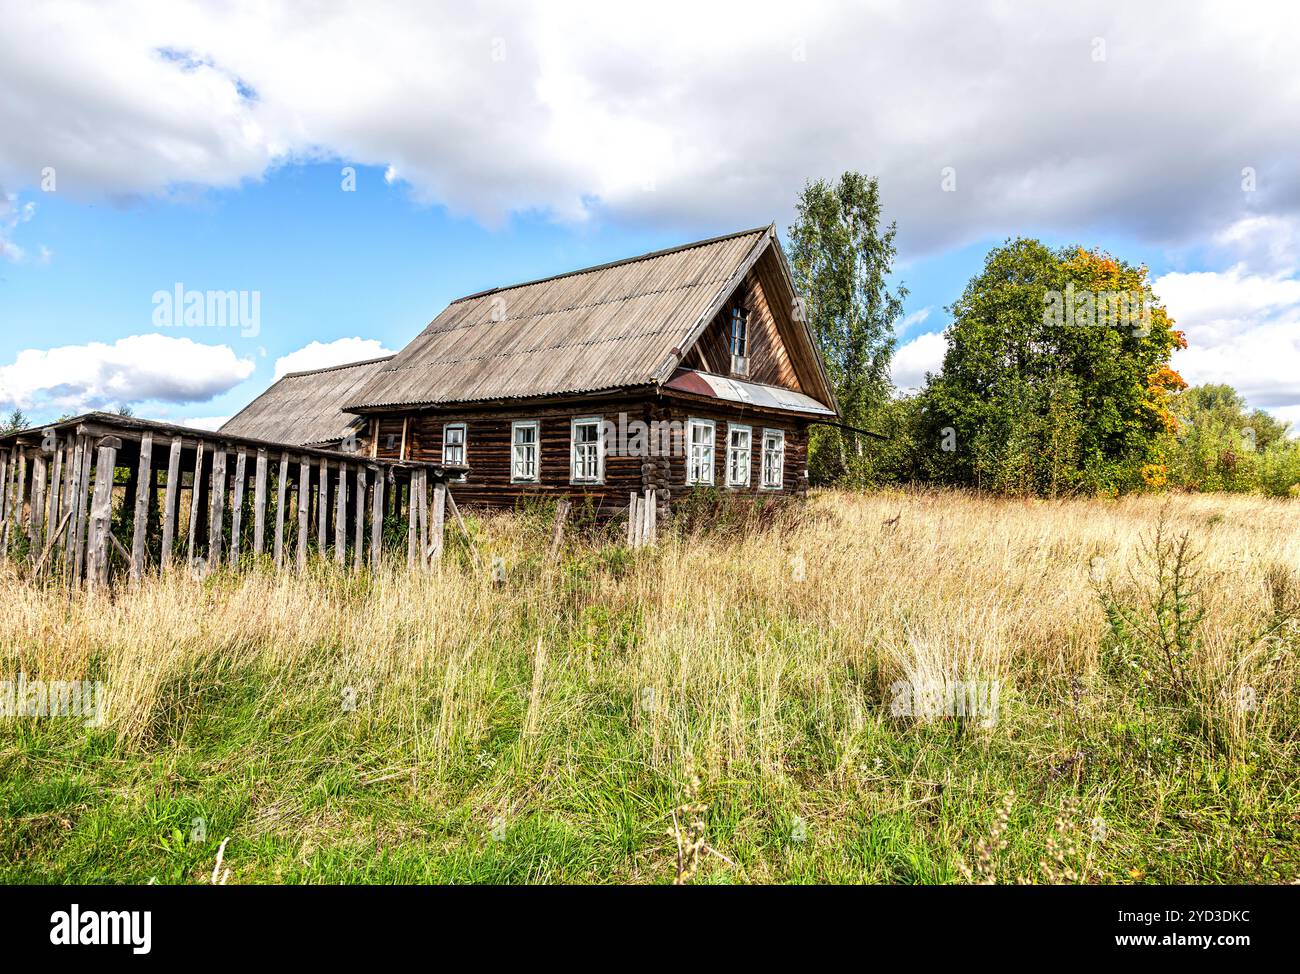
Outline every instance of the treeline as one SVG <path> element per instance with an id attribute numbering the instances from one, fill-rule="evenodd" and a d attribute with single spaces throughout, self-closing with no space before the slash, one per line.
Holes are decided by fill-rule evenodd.
<path id="1" fill-rule="evenodd" d="M 891 387 L 889 369 L 905 289 L 887 286 L 895 255 L 893 223 L 881 229 L 876 180 L 849 172 L 836 183 L 810 182 L 799 200 L 796 224 L 790 228 L 791 261 L 809 322 L 824 352 L 846 425 L 883 434 L 884 441 L 829 427 L 815 428 L 809 453 L 812 482 L 862 487 L 895 483 L 943 484 L 1015 496 L 1105 495 L 1171 489 L 1300 495 L 1300 443 L 1290 437 L 1288 425 L 1247 404 L 1230 386 L 1189 387 L 1170 365 L 1171 355 L 1187 341 L 1151 290 L 1146 268 L 1082 247 L 1052 249 L 1033 239 L 1013 239 L 989 252 L 984 267 L 952 305 L 943 366 L 914 394 L 900 395 Z"/>

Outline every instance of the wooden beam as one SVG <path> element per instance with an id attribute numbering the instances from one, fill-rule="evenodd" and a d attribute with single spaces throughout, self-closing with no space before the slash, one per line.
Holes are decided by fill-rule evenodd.
<path id="1" fill-rule="evenodd" d="M 204 442 L 200 440 L 197 444 L 191 491 L 190 515 L 188 527 L 187 552 L 187 563 L 192 566 L 196 555 L 196 532 L 200 515 L 204 460 L 205 448 Z"/>
<path id="2" fill-rule="evenodd" d="M 84 578 L 87 570 L 87 548 L 89 544 L 90 519 L 89 514 L 92 499 L 90 495 L 91 470 L 95 454 L 95 448 L 92 440 L 87 436 L 82 438 L 81 471 L 77 492 L 77 511 L 73 552 L 73 578 L 78 579 Z"/>
<path id="3" fill-rule="evenodd" d="M 304 455 L 300 458 L 299 479 L 297 494 L 298 502 L 298 532 L 297 567 L 300 572 L 305 569 L 307 558 L 311 474 L 310 458 Z"/>
<path id="4" fill-rule="evenodd" d="M 403 461 L 407 460 L 407 437 L 409 420 L 409 416 L 404 416 L 403 420 L 402 435 L 399 453 L 399 459 Z"/>
<path id="5" fill-rule="evenodd" d="M 177 512 L 180 484 L 180 465 L 182 456 L 183 442 L 182 437 L 172 437 L 168 463 L 166 489 L 164 497 L 164 504 L 160 558 L 160 564 L 163 570 L 170 567 L 172 559 L 178 510 Z"/>
<path id="6" fill-rule="evenodd" d="M 112 503 L 117 451 L 122 441 L 114 438 L 104 438 L 98 447 L 95 471 L 95 482 L 91 513 L 88 582 L 91 593 L 108 583 L 108 549 L 111 530 Z"/>
<path id="7" fill-rule="evenodd" d="M 357 466 L 357 484 L 355 508 L 354 533 L 354 551 L 353 570 L 359 573 L 363 564 L 364 527 L 365 523 L 368 471 L 364 463 Z"/>
<path id="8" fill-rule="evenodd" d="M 384 508 L 384 499 L 386 475 L 382 467 L 377 473 L 372 502 L 371 523 L 371 561 L 372 569 L 376 571 L 381 567 Z"/>
<path id="9" fill-rule="evenodd" d="M 233 488 L 232 513 L 232 532 L 230 550 L 230 563 L 232 567 L 238 567 L 241 540 L 242 526 L 243 503 L 246 486 L 247 472 L 247 452 L 243 450 L 238 450 L 236 460 L 236 469 Z"/>
<path id="10" fill-rule="evenodd" d="M 45 527 L 44 523 L 48 462 L 43 452 L 33 457 L 33 466 L 29 523 L 29 537 L 34 547 L 38 547 L 42 542 Z"/>
<path id="11" fill-rule="evenodd" d="M 639 542 L 639 528 L 640 522 L 638 504 L 638 497 L 636 492 L 630 492 L 628 514 L 627 547 L 632 548 L 637 547 Z"/>
<path id="12" fill-rule="evenodd" d="M 219 445 L 214 448 L 214 455 L 210 489 L 209 544 L 207 563 L 207 571 L 213 571 L 221 564 L 223 555 L 225 509 L 227 477 L 227 452 L 223 446 Z"/>
<path id="13" fill-rule="evenodd" d="M 323 458 L 319 461 L 319 479 L 317 513 L 317 525 L 318 557 L 322 558 L 326 557 L 327 527 L 327 521 L 329 505 L 329 474 L 328 461 Z"/>
<path id="14" fill-rule="evenodd" d="M 254 497 L 254 522 L 253 553 L 255 557 L 260 557 L 264 552 L 265 540 L 268 464 L 267 450 L 259 449 L 256 455 Z"/>
<path id="15" fill-rule="evenodd" d="M 72 515 L 65 538 L 65 564 L 69 574 L 74 581 L 79 581 L 81 577 L 82 554 L 86 536 L 86 513 L 88 482 L 88 464 L 89 444 L 84 436 L 76 435 L 68 493 L 68 508 Z"/>
<path id="16" fill-rule="evenodd" d="M 18 452 L 18 461 L 15 496 L 15 516 L 11 519 L 5 540 L 7 546 L 10 539 L 27 530 L 26 499 L 26 469 L 27 459 L 25 449 L 20 448 Z"/>
<path id="17" fill-rule="evenodd" d="M 274 562 L 278 571 L 283 566 L 284 531 L 288 493 L 288 479 L 290 460 L 287 452 L 282 452 L 279 465 L 279 475 L 277 487 L 277 503 L 275 533 L 273 545 Z"/>
<path id="18" fill-rule="evenodd" d="M 547 562 L 554 562 L 558 556 L 562 543 L 565 526 L 571 506 L 571 500 L 566 497 L 560 499 L 557 504 L 555 523 L 547 557 Z"/>
<path id="19" fill-rule="evenodd" d="M 334 543 L 336 564 L 341 567 L 345 565 L 347 540 L 347 502 L 349 466 L 346 462 L 340 462 L 337 479 L 335 502 L 335 530 Z"/>
<path id="20" fill-rule="evenodd" d="M 140 582 L 144 574 L 148 520 L 149 495 L 153 490 L 152 465 L 152 433 L 144 433 L 141 439 L 137 469 L 137 488 L 133 516 L 133 536 L 131 558 L 131 577 L 134 583 Z"/>
<path id="21" fill-rule="evenodd" d="M 416 566 L 418 541 L 417 537 L 418 523 L 418 507 L 416 499 L 418 471 L 411 471 L 408 487 L 407 520 L 408 524 L 408 571 L 414 570 Z"/>
<path id="22" fill-rule="evenodd" d="M 3 541 L 7 528 L 9 509 L 9 473 L 11 465 L 11 455 L 16 451 L 8 449 L 0 452 L 0 559 L 7 557 L 7 547 L 3 547 Z"/>
<path id="23" fill-rule="evenodd" d="M 430 562 L 441 562 L 443 556 L 445 531 L 445 520 L 447 489 L 445 483 L 437 483 L 434 488 L 430 545 L 427 550 Z"/>
<path id="24" fill-rule="evenodd" d="M 470 535 L 449 486 L 447 487 L 446 497 L 448 507 L 455 519 L 465 540 L 476 569 L 481 570 L 482 566 Z"/>
<path id="25" fill-rule="evenodd" d="M 422 469 L 419 472 L 419 487 L 418 496 L 420 531 L 421 568 L 427 568 L 430 539 L 429 508 L 427 482 L 427 471 Z"/>
<path id="26" fill-rule="evenodd" d="M 50 537 L 42 553 L 33 570 L 33 577 L 39 577 L 45 563 L 70 520 L 72 515 L 72 511 L 67 511 Z"/>
<path id="27" fill-rule="evenodd" d="M 61 523 L 61 481 L 63 473 L 63 453 L 56 434 L 53 451 L 48 485 L 48 509 L 45 516 L 45 522 L 47 529 L 47 537 L 55 537 L 58 533 L 58 527 Z"/>

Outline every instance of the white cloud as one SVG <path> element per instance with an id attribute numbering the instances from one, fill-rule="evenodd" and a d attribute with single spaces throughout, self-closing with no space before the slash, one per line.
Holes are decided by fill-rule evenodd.
<path id="1" fill-rule="evenodd" d="M 936 332 L 921 335 L 897 349 L 891 363 L 892 379 L 896 387 L 905 392 L 913 392 L 924 385 L 926 372 L 935 373 L 940 371 L 948 345 L 944 333 Z"/>
<path id="2" fill-rule="evenodd" d="M 1300 209 L 1300 128 L 1281 121 L 1300 116 L 1300 6 L 1276 3 L 1248 17 L 1229 5 L 1100 3 L 1053 7 L 1049 17 L 1031 0 L 939 5 L 883 0 L 862 4 L 795 5 L 767 0 L 710 4 L 665 0 L 648 9 L 595 1 L 526 7 L 490 0 L 481 4 L 394 4 L 378 18 L 369 4 L 338 2 L 299 7 L 143 3 L 10 5 L 0 35 L 0 89 L 24 94 L 0 101 L 0 186 L 31 187 L 47 165 L 56 169 L 59 193 L 124 197 L 172 193 L 190 186 L 234 186 L 284 162 L 326 158 L 380 167 L 415 196 L 493 222 L 513 213 L 737 226 L 786 219 L 803 180 L 855 168 L 881 176 L 887 215 L 897 217 L 904 254 L 1008 232 L 1080 232 L 1099 227 L 1166 243 L 1200 240 L 1241 218 Z M 941 190 L 941 169 L 956 169 L 957 192 Z M 1243 192 L 1241 171 L 1256 172 L 1255 191 Z"/>
<path id="3" fill-rule="evenodd" d="M 1250 404 L 1281 413 L 1280 407 L 1300 407 L 1300 279 L 1272 274 L 1253 274 L 1240 264 L 1221 272 L 1168 273 L 1154 280 L 1153 287 L 1188 340 L 1189 349 L 1175 353 L 1173 364 L 1190 384 L 1228 383 L 1244 395 Z"/>
<path id="4" fill-rule="evenodd" d="M 933 310 L 933 306 L 926 306 L 904 316 L 896 326 L 895 331 L 897 335 L 903 335 L 912 328 L 920 325 L 928 320 Z"/>
<path id="5" fill-rule="evenodd" d="M 230 346 L 203 345 L 186 338 L 147 334 L 122 338 L 110 344 L 97 342 L 47 349 L 21 350 L 12 364 L 0 366 L 0 408 L 42 413 L 74 413 L 153 401 L 180 404 L 208 401 L 249 377 L 256 366 L 252 359 L 240 359 Z"/>
<path id="6" fill-rule="evenodd" d="M 276 360 L 274 376 L 276 380 L 291 372 L 307 371 L 392 355 L 393 351 L 385 348 L 379 340 L 352 337 L 339 339 L 329 343 L 313 342 Z"/>
<path id="7" fill-rule="evenodd" d="M 36 204 L 30 201 L 20 204 L 16 194 L 0 192 L 0 258 L 16 263 L 22 262 L 26 257 L 26 250 L 11 240 L 13 232 L 18 226 L 31 220 L 36 213 Z M 48 260 L 49 251 L 42 245 L 39 250 L 42 261 Z"/>
<path id="8" fill-rule="evenodd" d="M 179 425 L 203 431 L 216 431 L 232 418 L 228 416 L 221 416 L 219 417 L 193 417 L 176 420 Z"/>

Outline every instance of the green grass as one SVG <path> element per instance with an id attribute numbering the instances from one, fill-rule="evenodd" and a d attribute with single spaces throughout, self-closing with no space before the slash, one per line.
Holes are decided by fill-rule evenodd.
<path id="1" fill-rule="evenodd" d="M 665 651 L 661 629 L 681 595 L 660 579 L 698 577 L 693 567 L 666 568 L 675 554 L 576 551 L 554 572 L 477 590 L 467 631 L 474 655 L 454 644 L 402 666 L 366 667 L 342 628 L 300 653 L 239 651 L 216 645 L 159 684 L 143 727 L 130 736 L 67 719 L 0 719 L 0 881 L 8 883 L 206 883 L 223 839 L 230 883 L 670 883 L 676 875 L 677 832 L 691 818 L 680 807 L 700 802 L 707 846 L 694 883 L 948 883 L 965 881 L 1009 791 L 1015 793 L 1004 834 L 984 874 L 997 882 L 1050 882 L 1067 865 L 1089 882 L 1242 883 L 1300 881 L 1300 766 L 1293 675 L 1269 685 L 1271 707 L 1230 738 L 1207 729 L 1205 708 L 1194 695 L 1158 693 L 1113 658 L 1144 652 L 1095 605 L 1091 616 L 1071 610 L 1072 640 L 1099 646 L 1100 662 L 1090 668 L 1062 665 L 1052 651 L 1022 660 L 1004 687 L 994 728 L 949 718 L 925 722 L 893 717 L 886 688 L 895 675 L 883 650 L 854 642 L 858 617 L 821 621 L 834 607 L 805 585 L 803 602 L 749 598 L 763 587 L 743 552 L 708 580 L 731 579 L 740 593 L 726 627 Z M 341 620 L 372 610 L 375 595 L 362 580 L 335 579 L 334 603 Z M 110 679 L 125 671 L 121 647 L 108 651 L 91 632 L 86 657 Z M 218 577 L 203 584 L 214 605 L 244 598 L 244 582 Z M 401 652 L 424 637 L 413 621 L 389 621 Z M 1275 674 L 1295 652 L 1294 627 L 1276 641 Z M 9 666 L 36 669 L 31 647 L 10 643 Z M 539 639 L 546 647 L 539 701 L 531 724 Z M 259 618 L 231 639 L 255 640 L 267 622 Z M 1089 548 L 1060 561 L 1086 571 Z M 708 643 L 708 667 L 684 668 Z M 849 574 L 835 571 L 824 584 L 848 585 Z M 911 549 L 899 547 L 899 564 L 915 563 Z M 1050 844 L 1073 849 L 1056 863 Z"/>
<path id="2" fill-rule="evenodd" d="M 654 769 L 630 714 L 640 702 L 578 680 L 553 689 L 573 712 L 562 734 L 520 747 L 525 674 L 505 670 L 492 725 L 446 761 L 420 760 L 412 741 L 359 707 L 345 712 L 328 686 L 312 697 L 285 700 L 286 675 L 233 671 L 187 706 L 192 719 L 156 729 L 158 737 L 145 751 L 116 747 L 111 734 L 81 728 L 77 721 L 32 721 L 7 727 L 0 759 L 0 880 L 7 882 L 206 882 L 223 837 L 233 882 L 358 883 L 668 882 L 675 875 L 672 812 L 684 799 L 685 781 Z M 1094 880 L 1215 883 L 1288 881 L 1300 875 L 1295 766 L 1219 756 L 1187 731 L 1178 712 L 1092 710 L 1078 718 L 1040 704 L 1016 701 L 1003 716 L 1003 733 L 984 737 L 947 722 L 921 728 L 875 714 L 843 753 L 819 732 L 819 713 L 790 702 L 779 716 L 791 745 L 778 773 L 737 763 L 701 782 L 710 845 L 736 865 L 708 856 L 698 881 L 944 883 L 960 879 L 958 861 L 971 861 L 1004 791 L 1017 793 L 999 878 L 1041 879 L 1039 863 L 1064 798 L 1081 795 L 1090 807 L 1084 843 Z M 1094 841 L 1092 817 L 1105 820 L 1104 841 Z M 519 670 L 528 653 L 516 646 Z"/>

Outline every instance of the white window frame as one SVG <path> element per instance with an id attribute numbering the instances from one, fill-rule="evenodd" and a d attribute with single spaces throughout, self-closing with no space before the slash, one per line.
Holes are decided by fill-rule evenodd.
<path id="1" fill-rule="evenodd" d="M 455 463 L 459 465 L 466 465 L 468 460 L 468 424 L 463 421 L 444 423 L 442 435 L 442 463 L 447 464 Z M 450 429 L 458 429 L 462 432 L 460 445 L 461 457 L 460 461 L 450 461 L 447 456 L 447 436 Z M 461 474 L 453 482 L 464 482 L 467 475 Z"/>
<path id="2" fill-rule="evenodd" d="M 716 422 L 712 420 L 692 417 L 688 418 L 686 452 L 686 476 L 685 481 L 688 486 L 699 485 L 712 486 L 715 482 L 716 452 Z M 696 465 L 694 432 L 695 428 L 706 428 L 709 432 L 707 447 L 709 455 L 709 461 L 706 478 L 692 472 Z"/>
<path id="3" fill-rule="evenodd" d="M 740 306 L 734 306 L 729 321 L 728 344 L 731 355 L 731 370 L 733 374 L 748 376 L 748 367 L 750 346 L 749 323 L 749 310 Z M 737 323 L 739 323 L 739 342 L 737 338 Z M 736 352 L 739 344 L 740 352 Z"/>
<path id="4" fill-rule="evenodd" d="M 511 430 L 511 450 L 510 455 L 511 483 L 537 483 L 539 479 L 540 465 L 540 422 L 536 420 L 512 421 Z M 518 460 L 520 448 L 531 445 L 532 451 L 532 475 L 519 475 L 518 470 Z M 524 428 L 533 429 L 533 439 L 531 444 L 520 444 L 517 440 L 517 431 Z"/>
<path id="5" fill-rule="evenodd" d="M 760 470 L 761 489 L 778 491 L 784 488 L 785 430 L 774 428 L 765 428 L 763 432 L 761 465 Z M 769 483 L 768 476 L 768 452 L 775 452 L 779 458 L 776 470 L 776 484 Z M 769 451 L 768 442 L 769 438 L 775 439 L 777 445 L 774 451 Z"/>
<path id="6" fill-rule="evenodd" d="M 751 480 L 751 471 L 753 455 L 753 431 L 751 426 L 743 424 L 728 423 L 726 447 L 726 483 L 728 487 L 749 487 Z M 741 450 L 733 445 L 733 434 L 745 433 L 747 444 L 744 448 L 745 460 L 742 479 L 733 478 L 733 455 Z"/>
<path id="7" fill-rule="evenodd" d="M 604 483 L 605 463 L 604 422 L 602 416 L 584 416 L 571 419 L 570 454 L 570 484 L 600 485 Z M 597 474 L 596 478 L 578 477 L 577 451 L 578 447 L 577 431 L 579 427 L 594 424 L 597 429 L 597 436 L 595 441 L 597 453 Z"/>

